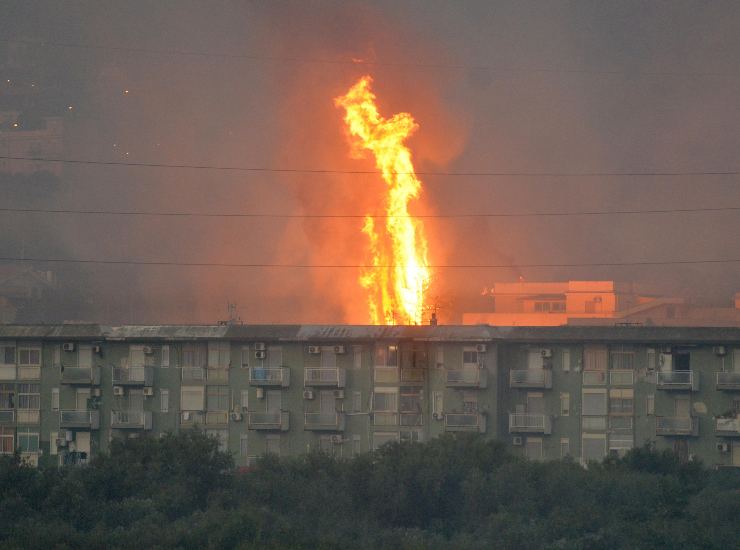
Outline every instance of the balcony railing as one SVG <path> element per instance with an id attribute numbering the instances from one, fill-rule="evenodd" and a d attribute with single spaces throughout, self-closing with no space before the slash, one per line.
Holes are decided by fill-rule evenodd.
<path id="1" fill-rule="evenodd" d="M 304 371 L 304 386 L 319 386 L 343 388 L 345 385 L 346 374 L 344 368 L 306 368 Z"/>
<path id="2" fill-rule="evenodd" d="M 95 430 L 99 428 L 99 411 L 95 410 L 60 410 L 60 420 L 59 424 L 60 428 L 65 428 L 86 429 Z"/>
<path id="3" fill-rule="evenodd" d="M 740 390 L 740 372 L 716 372 L 716 390 Z"/>
<path id="4" fill-rule="evenodd" d="M 665 390 L 694 391 L 699 391 L 699 372 L 687 371 L 682 371 L 658 372 L 656 382 L 657 388 Z"/>
<path id="5" fill-rule="evenodd" d="M 40 424 L 40 409 L 18 409 L 16 412 L 16 420 L 18 424 Z"/>
<path id="6" fill-rule="evenodd" d="M 446 413 L 444 416 L 445 431 L 474 431 L 482 433 L 486 432 L 486 417 L 480 413 Z"/>
<path id="7" fill-rule="evenodd" d="M 206 378 L 209 383 L 222 384 L 227 384 L 229 380 L 229 370 L 226 368 L 216 368 L 210 367 L 206 369 Z"/>
<path id="8" fill-rule="evenodd" d="M 61 383 L 64 384 L 84 386 L 85 385 L 100 385 L 100 366 L 91 366 L 89 367 L 62 367 L 61 372 Z"/>
<path id="9" fill-rule="evenodd" d="M 667 436 L 690 436 L 697 437 L 699 434 L 699 423 L 697 417 L 666 417 L 656 416 L 656 435 Z"/>
<path id="10" fill-rule="evenodd" d="M 476 365 L 471 366 L 464 366 L 459 369 L 446 370 L 446 387 L 472 388 L 485 388 L 487 384 L 487 370 Z"/>
<path id="11" fill-rule="evenodd" d="M 153 385 L 154 371 L 153 367 L 149 366 L 132 366 L 127 368 L 114 368 L 112 377 L 114 385 L 123 386 L 144 386 L 149 387 Z"/>
<path id="12" fill-rule="evenodd" d="M 14 364 L 0 364 L 0 381 L 16 380 L 17 376 L 16 365 Z"/>
<path id="13" fill-rule="evenodd" d="M 423 383 L 425 378 L 425 369 L 421 368 L 401 368 L 400 375 L 400 381 L 404 383 Z"/>
<path id="14" fill-rule="evenodd" d="M 249 384 L 255 386 L 271 386 L 288 387 L 290 383 L 290 369 L 286 367 L 269 368 L 263 367 L 249 367 Z"/>
<path id="15" fill-rule="evenodd" d="M 509 413 L 509 433 L 531 433 L 550 434 L 552 430 L 552 420 L 550 415 L 529 413 Z"/>
<path id="16" fill-rule="evenodd" d="M 397 412 L 385 411 L 375 411 L 372 415 L 372 422 L 374 426 L 398 426 L 399 415 Z"/>
<path id="17" fill-rule="evenodd" d="M 137 411 L 122 410 L 120 411 L 111 411 L 111 428 L 120 429 L 127 429 L 152 430 L 152 412 L 135 410 Z"/>
<path id="18" fill-rule="evenodd" d="M 732 437 L 740 437 L 740 415 L 736 415 L 735 417 L 725 418 L 715 418 L 715 432 L 717 436 Z"/>
<path id="19" fill-rule="evenodd" d="M 15 422 L 15 410 L 11 409 L 6 409 L 4 410 L 0 410 L 0 424 L 10 424 Z"/>
<path id="20" fill-rule="evenodd" d="M 634 385 L 634 370 L 613 370 L 609 372 L 610 376 L 610 384 L 613 386 L 630 386 Z"/>
<path id="21" fill-rule="evenodd" d="M 345 429 L 345 417 L 343 413 L 335 413 L 331 414 L 319 413 L 304 413 L 304 430 L 325 431 L 341 431 Z"/>
<path id="22" fill-rule="evenodd" d="M 32 366 L 18 366 L 17 371 L 17 376 L 18 380 L 40 380 L 41 376 L 41 366 Z"/>
<path id="23" fill-rule="evenodd" d="M 206 411 L 206 425 L 223 425 L 228 424 L 229 418 L 229 411 Z"/>
<path id="24" fill-rule="evenodd" d="M 248 412 L 248 428 L 254 430 L 289 431 L 289 411 L 280 411 L 278 412 Z"/>
<path id="25" fill-rule="evenodd" d="M 191 427 L 197 425 L 201 425 L 205 423 L 205 414 L 201 411 L 182 411 L 180 414 L 180 427 Z"/>
<path id="26" fill-rule="evenodd" d="M 201 382 L 205 382 L 206 378 L 206 369 L 201 367 L 181 367 L 181 381 L 187 383 Z"/>
<path id="27" fill-rule="evenodd" d="M 552 388 L 552 371 L 543 369 L 518 369 L 510 371 L 510 388 Z"/>
<path id="28" fill-rule="evenodd" d="M 607 372 L 603 370 L 584 370 L 582 377 L 582 386 L 598 386 L 606 384 L 607 376 Z"/>

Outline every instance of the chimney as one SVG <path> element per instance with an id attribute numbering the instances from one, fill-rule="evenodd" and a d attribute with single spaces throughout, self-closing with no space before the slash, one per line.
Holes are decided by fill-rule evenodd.
<path id="1" fill-rule="evenodd" d="M 434 312 L 431 314 L 430 321 L 430 325 L 433 326 L 437 326 L 438 323 L 437 318 L 436 312 Z M 737 302 L 737 297 L 736 299 L 736 304 Z"/>

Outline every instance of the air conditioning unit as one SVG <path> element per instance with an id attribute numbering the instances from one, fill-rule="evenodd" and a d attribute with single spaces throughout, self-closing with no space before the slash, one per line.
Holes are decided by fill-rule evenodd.
<path id="1" fill-rule="evenodd" d="M 92 350 L 95 354 L 100 355 L 102 352 L 102 348 L 100 345 L 96 345 L 92 347 Z"/>
<path id="2" fill-rule="evenodd" d="M 75 351 L 75 343 L 71 342 L 67 343 L 64 343 L 62 346 L 63 351 L 67 352 L 71 352 Z"/>
<path id="3" fill-rule="evenodd" d="M 337 434 L 338 435 L 333 435 L 331 436 L 331 440 L 332 444 L 342 444 L 343 440 L 342 436 Z"/>
<path id="4" fill-rule="evenodd" d="M 435 420 L 442 420 L 444 417 L 443 413 L 437 412 L 436 412 L 432 415 Z"/>
<path id="5" fill-rule="evenodd" d="M 730 447 L 728 443 L 721 442 L 716 444 L 716 447 L 719 452 L 726 453 L 730 451 Z"/>
<path id="6" fill-rule="evenodd" d="M 75 433 L 73 431 L 69 430 L 60 430 L 60 432 L 58 432 L 58 436 L 64 438 L 67 443 L 74 441 L 75 437 Z"/>
<path id="7" fill-rule="evenodd" d="M 59 447 L 66 447 L 68 444 L 67 440 L 64 438 L 59 438 L 59 436 L 56 440 L 56 446 Z"/>
<path id="8" fill-rule="evenodd" d="M 317 355 L 321 353 L 321 347 L 319 346 L 308 346 L 308 353 L 313 355 Z"/>
<path id="9" fill-rule="evenodd" d="M 552 358 L 552 349 L 548 348 L 543 348 L 541 351 L 541 356 L 544 358 Z"/>
<path id="10" fill-rule="evenodd" d="M 150 397 L 154 395 L 154 389 L 151 387 L 144 387 L 143 390 L 143 395 L 146 397 Z"/>
<path id="11" fill-rule="evenodd" d="M 150 346 L 143 346 L 142 350 L 144 354 L 150 355 L 153 354 L 153 348 Z"/>
<path id="12" fill-rule="evenodd" d="M 124 388 L 121 386 L 114 386 L 113 389 L 113 395 L 116 396 L 123 396 L 124 394 Z"/>
<path id="13" fill-rule="evenodd" d="M 243 416 L 242 415 L 240 412 L 231 412 L 230 415 L 231 420 L 235 422 L 239 422 L 242 421 Z"/>
<path id="14" fill-rule="evenodd" d="M 182 412 L 182 421 L 189 422 L 191 419 L 191 412 L 187 411 L 183 411 L 185 412 Z"/>
<path id="15" fill-rule="evenodd" d="M 337 389 L 333 391 L 334 398 L 337 399 L 344 399 L 345 395 L 345 393 L 343 389 Z"/>
<path id="16" fill-rule="evenodd" d="M 479 353 L 486 353 L 487 349 L 487 345 L 485 344 L 477 344 L 476 347 L 476 351 Z"/>
<path id="17" fill-rule="evenodd" d="M 341 345 L 337 345 L 333 347 L 333 350 L 335 354 L 344 354 L 345 352 L 345 346 Z"/>
<path id="18" fill-rule="evenodd" d="M 715 355 L 719 356 L 723 356 L 726 355 L 726 350 L 725 346 L 715 346 L 713 349 Z"/>
<path id="19" fill-rule="evenodd" d="M 92 388 L 91 391 L 91 397 L 101 397 L 101 389 L 99 388 Z"/>
<path id="20" fill-rule="evenodd" d="M 256 398 L 259 399 L 263 399 L 265 395 L 264 393 L 264 389 L 260 387 L 258 388 L 256 388 Z"/>
<path id="21" fill-rule="evenodd" d="M 255 357 L 258 359 L 265 359 L 266 357 L 266 352 L 262 350 L 259 350 L 255 352 Z"/>
<path id="22" fill-rule="evenodd" d="M 255 343 L 255 350 L 258 351 L 265 351 L 266 349 L 266 344 L 261 342 L 257 342 L 259 343 Z"/>
<path id="23" fill-rule="evenodd" d="M 522 446 L 523 444 L 523 437 L 519 436 L 514 436 L 512 439 L 512 445 L 517 446 Z"/>
<path id="24" fill-rule="evenodd" d="M 311 400 L 314 399 L 314 394 L 313 390 L 304 390 L 303 393 L 303 398 L 307 400 Z"/>

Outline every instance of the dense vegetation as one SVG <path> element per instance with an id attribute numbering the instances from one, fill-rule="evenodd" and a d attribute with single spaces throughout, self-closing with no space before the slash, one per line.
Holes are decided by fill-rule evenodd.
<path id="1" fill-rule="evenodd" d="M 497 443 L 473 437 L 445 437 L 425 444 L 389 445 L 375 453 L 341 461 L 319 454 L 280 459 L 270 456 L 249 472 L 235 470 L 231 457 L 218 451 L 216 441 L 192 432 L 155 439 L 137 439 L 113 443 L 111 452 L 83 468 L 37 470 L 20 464 L 17 458 L 5 457 L 0 465 L 0 547 L 9 548 L 179 547 L 184 548 L 584 548 L 734 548 L 740 539 L 740 472 L 730 470 L 710 471 L 695 463 L 680 464 L 672 454 L 638 448 L 626 457 L 584 469 L 570 462 L 532 463 L 511 456 Z"/>

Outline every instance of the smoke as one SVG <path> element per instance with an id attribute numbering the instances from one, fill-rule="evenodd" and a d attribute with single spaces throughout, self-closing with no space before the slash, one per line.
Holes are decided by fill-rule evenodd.
<path id="1" fill-rule="evenodd" d="M 52 2 L 39 1 L 9 10 L 3 28 L 17 38 L 130 47 L 139 51 L 60 48 L 34 51 L 34 62 L 65 68 L 52 76 L 74 110 L 65 115 L 67 157 L 138 162 L 372 171 L 372 159 L 351 158 L 340 114 L 331 102 L 363 74 L 371 73 L 382 113 L 410 112 L 421 126 L 409 142 L 419 172 L 599 172 L 737 170 L 740 77 L 734 69 L 740 49 L 740 5 L 718 1 L 697 12 L 691 2 L 545 5 L 516 2 L 342 2 L 220 3 L 220 10 L 199 2 L 94 2 L 64 10 Z M 740 250 L 740 219 L 735 212 L 675 215 L 425 219 L 433 265 L 504 264 L 502 269 L 438 268 L 430 295 L 443 306 L 443 321 L 474 305 L 481 288 L 503 280 L 611 279 L 636 282 L 655 291 L 726 304 L 740 280 L 740 264 L 637 267 L 524 268 L 520 265 L 616 262 L 737 257 Z M 237 302 L 241 319 L 251 322 L 366 322 L 368 308 L 354 268 L 284 268 L 56 266 L 83 296 L 60 316 L 107 322 L 211 322 L 226 316 L 226 303 Z M 27 255 L 213 263 L 354 265 L 366 262 L 362 219 L 57 216 L 47 223 L 54 238 L 22 243 Z M 75 166 L 65 166 L 61 187 L 46 206 L 101 209 L 308 214 L 380 214 L 383 183 L 376 176 Z M 423 175 L 424 193 L 411 210 L 418 214 L 646 209 L 740 205 L 740 194 L 735 177 L 595 178 L 565 177 L 448 177 Z M 260 57 L 202 56 L 191 52 L 229 52 Z M 179 51 L 179 55 L 155 54 L 148 50 Z M 17 250 L 16 236 L 3 249 Z"/>

